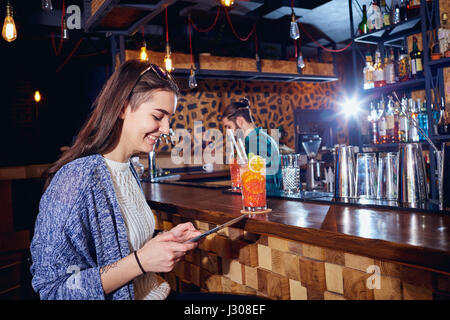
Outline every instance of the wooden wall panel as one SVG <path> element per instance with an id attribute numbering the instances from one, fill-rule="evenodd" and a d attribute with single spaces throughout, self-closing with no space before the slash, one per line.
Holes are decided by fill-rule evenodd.
<path id="1" fill-rule="evenodd" d="M 386 261 L 339 250 L 334 250 L 310 244 L 264 235 L 254 234 L 245 241 L 243 237 L 245 233 L 243 229 L 233 227 L 218 234 L 206 245 L 201 244 L 177 264 L 174 270 L 164 276 L 174 290 L 241 294 L 280 300 L 375 300 L 450 299 L 450 275 L 427 270 L 418 266 L 406 265 L 392 261 Z M 167 212 L 157 211 L 155 215 L 166 218 L 162 223 L 171 223 L 175 216 Z M 191 220 L 194 225 L 210 229 L 212 225 L 203 221 Z M 379 273 L 373 271 L 375 266 Z"/>

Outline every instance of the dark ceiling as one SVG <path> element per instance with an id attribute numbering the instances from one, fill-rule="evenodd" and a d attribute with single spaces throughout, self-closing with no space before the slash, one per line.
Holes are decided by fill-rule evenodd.
<path id="1" fill-rule="evenodd" d="M 97 42 L 97 49 L 108 49 L 109 43 L 108 36 L 112 34 L 124 34 L 127 48 L 134 49 L 141 45 L 143 34 L 151 50 L 163 51 L 165 42 L 165 19 L 164 8 L 168 5 L 169 38 L 173 51 L 189 52 L 189 43 L 187 29 L 189 15 L 199 28 L 206 28 L 214 21 L 220 0 L 107 0 L 110 5 L 102 12 L 97 12 L 98 17 L 94 16 L 82 23 L 89 30 L 71 30 L 72 39 L 83 37 Z M 256 22 L 261 57 L 286 59 L 288 55 L 289 47 L 293 48 L 293 41 L 289 37 L 289 26 L 291 10 L 291 0 L 236 0 L 234 6 L 229 9 L 229 15 L 237 33 L 244 38 Z M 321 44 L 331 48 L 334 44 L 338 48 L 343 47 L 350 40 L 348 0 L 310 0 L 306 1 L 294 0 L 294 11 L 299 21 L 310 35 Z M 41 1 L 12 0 L 20 37 L 50 37 L 52 32 L 58 37 L 60 29 L 62 1 L 52 0 L 54 10 L 48 13 L 41 8 Z M 221 11 L 217 24 L 210 32 L 205 33 L 193 32 L 194 49 L 197 53 L 213 49 L 214 54 L 230 56 L 254 56 L 255 45 L 252 37 L 245 43 L 235 37 L 228 23 L 224 10 Z M 73 4 L 80 6 L 84 16 L 86 11 L 85 4 L 91 1 L 65 0 L 66 7 Z M 317 45 L 302 33 L 301 43 L 304 48 L 317 48 Z M 354 5 L 355 21 L 360 19 L 357 6 Z M 268 52 L 263 52 L 266 47 L 273 48 Z M 361 5 L 368 1 L 358 1 Z M 310 54 L 315 54 L 315 49 Z"/>

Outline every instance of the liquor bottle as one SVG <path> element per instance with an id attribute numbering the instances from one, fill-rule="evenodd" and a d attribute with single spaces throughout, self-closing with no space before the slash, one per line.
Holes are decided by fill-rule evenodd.
<path id="1" fill-rule="evenodd" d="M 397 24 L 401 21 L 400 18 L 400 9 L 398 4 L 397 3 L 391 12 L 391 23 L 395 25 L 396 24 Z"/>
<path id="2" fill-rule="evenodd" d="M 426 133 L 428 133 L 428 120 L 426 106 L 426 99 L 422 104 L 420 99 L 418 99 L 417 104 L 418 118 L 418 122 L 421 129 Z M 425 138 L 421 132 L 419 132 L 419 140 L 425 140 Z"/>
<path id="3" fill-rule="evenodd" d="M 359 25 L 358 28 L 359 35 L 360 34 L 365 34 L 369 32 L 369 30 L 367 20 L 367 10 L 366 5 L 363 5 L 363 9 L 362 7 L 363 13 L 362 20 Z"/>
<path id="4" fill-rule="evenodd" d="M 414 78 L 421 77 L 423 74 L 422 51 L 419 51 L 418 47 L 417 38 L 413 36 L 413 46 L 412 50 L 410 54 L 411 60 L 411 74 L 412 78 Z"/>
<path id="5" fill-rule="evenodd" d="M 396 101 L 395 103 L 394 101 L 394 111 L 393 109 L 394 115 L 394 136 L 392 139 L 392 141 L 396 143 L 399 142 L 399 134 L 400 116 L 400 107 L 401 109 L 400 103 Z"/>
<path id="6" fill-rule="evenodd" d="M 449 125 L 447 123 L 447 114 L 446 114 L 444 98 L 442 96 L 441 98 L 441 103 L 439 120 L 438 125 L 438 134 L 448 134 L 450 133 L 449 129 Z"/>
<path id="7" fill-rule="evenodd" d="M 386 85 L 385 75 L 383 66 L 381 58 L 381 54 L 378 48 L 375 53 L 375 61 L 373 77 L 374 81 L 374 87 L 381 87 L 385 85 Z"/>
<path id="8" fill-rule="evenodd" d="M 378 122 L 378 128 L 379 142 L 380 144 L 384 144 L 388 142 L 387 138 L 386 125 L 386 121 L 387 122 L 385 110 L 384 99 L 382 98 L 378 105 L 378 111 L 379 115 Z"/>
<path id="9" fill-rule="evenodd" d="M 401 101 L 401 104 L 399 116 L 399 127 L 398 138 L 399 142 L 407 142 L 408 140 L 408 135 L 409 123 L 407 115 L 408 110 L 408 101 L 404 95 Z"/>
<path id="10" fill-rule="evenodd" d="M 406 46 L 403 46 L 400 53 L 397 66 L 398 66 L 398 68 L 397 72 L 399 81 L 408 81 L 410 78 L 410 59 L 405 47 Z"/>
<path id="11" fill-rule="evenodd" d="M 386 0 L 381 0 L 381 10 L 383 17 L 383 22 L 385 27 L 390 26 L 390 13 L 386 5 Z"/>
<path id="12" fill-rule="evenodd" d="M 407 0 L 401 0 L 400 3 L 400 21 L 404 21 L 408 20 L 407 11 Z"/>
<path id="13" fill-rule="evenodd" d="M 388 59 L 386 56 L 385 61 L 385 79 L 387 84 L 392 84 L 396 82 L 395 65 L 395 59 L 393 49 L 391 48 L 390 52 L 390 56 Z"/>
<path id="14" fill-rule="evenodd" d="M 375 29 L 378 30 L 383 28 L 383 14 L 381 10 L 380 1 L 381 0 L 374 0 L 372 4 L 372 9 L 374 13 L 374 20 Z"/>
<path id="15" fill-rule="evenodd" d="M 394 143 L 398 141 L 398 122 L 395 121 L 394 107 L 394 103 L 391 96 L 389 96 L 387 106 L 387 111 L 385 112 L 386 118 L 386 143 Z M 395 124 L 396 122 L 397 124 L 397 131 L 396 128 Z"/>
<path id="16" fill-rule="evenodd" d="M 372 61 L 372 57 L 370 53 L 368 51 L 366 54 L 366 65 L 363 70 L 364 80 L 363 88 L 366 89 L 374 88 L 374 84 L 373 75 L 374 69 Z"/>
<path id="17" fill-rule="evenodd" d="M 413 121 L 410 121 L 409 125 L 408 136 L 409 141 L 416 142 L 418 142 L 420 138 L 419 136 L 419 132 Z M 418 123 L 418 114 L 416 104 L 414 100 L 413 99 L 409 99 L 409 111 L 408 109 L 409 114 L 409 118 L 413 119 L 415 123 L 419 124 Z"/>
<path id="18" fill-rule="evenodd" d="M 375 144 L 379 144 L 379 134 L 377 125 L 378 121 L 378 113 L 372 101 L 370 104 L 370 112 L 369 119 L 371 126 L 372 133 L 371 134 L 371 143 Z"/>
<path id="19" fill-rule="evenodd" d="M 435 104 L 431 103 L 431 107 L 432 121 L 432 131 L 433 135 L 438 135 L 438 125 L 440 118 L 440 108 L 438 104 Z"/>

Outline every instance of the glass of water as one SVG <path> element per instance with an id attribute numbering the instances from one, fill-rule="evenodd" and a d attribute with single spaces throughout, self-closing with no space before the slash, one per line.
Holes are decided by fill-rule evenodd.
<path id="1" fill-rule="evenodd" d="M 282 155 L 281 159 L 282 169 L 283 191 L 288 194 L 299 193 L 300 191 L 300 154 L 288 154 L 286 155 Z"/>

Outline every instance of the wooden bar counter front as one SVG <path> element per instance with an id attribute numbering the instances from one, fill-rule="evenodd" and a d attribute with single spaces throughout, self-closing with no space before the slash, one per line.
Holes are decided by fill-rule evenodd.
<path id="1" fill-rule="evenodd" d="M 337 205 L 327 205 L 268 198 L 268 206 L 273 210 L 270 214 L 250 217 L 205 238 L 193 252 L 185 256 L 172 272 L 163 275 L 169 282 L 173 290 L 182 291 L 221 292 L 257 296 L 273 299 L 293 300 L 306 299 L 365 299 L 369 300 L 418 299 L 450 299 L 450 216 L 410 211 L 379 210 Z M 224 194 L 220 190 L 159 184 L 143 183 L 144 192 L 157 220 L 157 228 L 167 230 L 182 222 L 191 221 L 200 231 L 206 231 L 239 215 L 242 204 L 240 195 Z"/>

